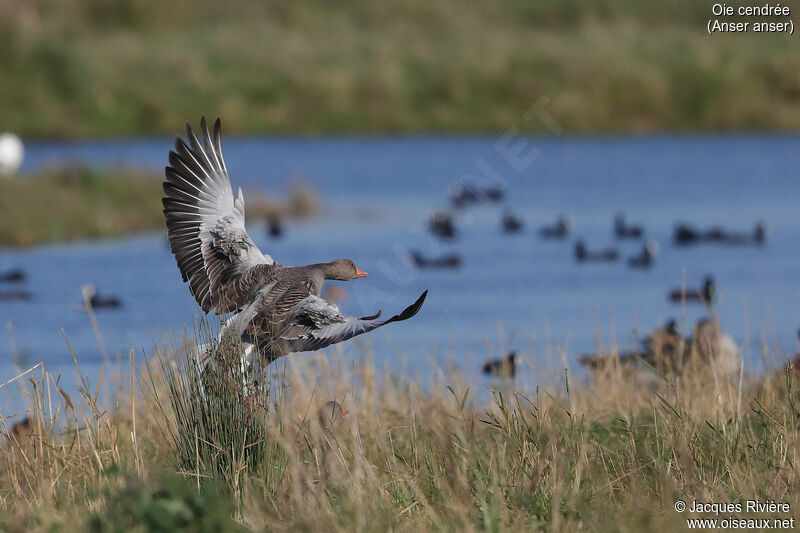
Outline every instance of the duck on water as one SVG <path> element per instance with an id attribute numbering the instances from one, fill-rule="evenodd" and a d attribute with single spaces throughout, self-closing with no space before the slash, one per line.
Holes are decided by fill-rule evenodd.
<path id="1" fill-rule="evenodd" d="M 754 228 L 751 233 L 743 232 L 730 231 L 719 226 L 715 226 L 705 230 L 700 230 L 689 224 L 685 223 L 680 223 L 675 226 L 673 234 L 673 240 L 676 245 L 683 246 L 701 243 L 716 243 L 732 245 L 754 245 L 759 246 L 765 243 L 768 231 L 768 227 L 765 222 L 760 221 L 755 224 Z"/>
<path id="2" fill-rule="evenodd" d="M 482 369 L 483 374 L 488 375 L 515 378 L 517 371 L 517 364 L 516 360 L 517 356 L 517 351 L 512 351 L 503 357 L 486 361 L 483 366 Z"/>
<path id="3" fill-rule="evenodd" d="M 428 228 L 432 234 L 443 239 L 454 239 L 456 236 L 456 231 L 455 224 L 452 217 L 447 211 L 437 210 L 432 213 L 428 222 Z"/>
<path id="4" fill-rule="evenodd" d="M 27 275 L 25 271 L 19 268 L 15 268 L 5 272 L 0 273 L 0 282 L 5 283 L 20 283 L 26 281 Z"/>
<path id="5" fill-rule="evenodd" d="M 623 214 L 616 214 L 614 221 L 614 233 L 617 239 L 637 239 L 642 237 L 645 232 L 641 224 L 628 224 Z"/>
<path id="6" fill-rule="evenodd" d="M 450 253 L 435 257 L 427 257 L 418 251 L 414 250 L 410 252 L 411 262 L 417 267 L 421 269 L 458 269 L 461 265 L 461 256 L 455 253 Z"/>
<path id="7" fill-rule="evenodd" d="M 118 297 L 105 295 L 100 294 L 97 289 L 93 284 L 85 284 L 81 287 L 81 291 L 84 304 L 86 308 L 100 309 L 105 308 L 118 308 L 122 306 L 122 301 Z"/>
<path id="8" fill-rule="evenodd" d="M 568 215 L 560 215 L 556 221 L 552 226 L 542 226 L 539 230 L 540 236 L 544 239 L 564 239 L 568 237 L 573 223 L 573 218 Z"/>
<path id="9" fill-rule="evenodd" d="M 504 232 L 509 234 L 520 232 L 524 226 L 524 222 L 521 217 L 513 213 L 510 209 L 505 209 L 501 218 L 501 225 Z"/>
<path id="10" fill-rule="evenodd" d="M 699 289 L 674 289 L 668 294 L 668 299 L 676 304 L 682 301 L 691 302 L 701 302 L 709 305 L 713 303 L 717 290 L 713 277 L 709 275 L 705 277 L 702 287 Z"/>
<path id="11" fill-rule="evenodd" d="M 610 248 L 599 250 L 589 251 L 582 239 L 575 242 L 574 255 L 577 262 L 615 262 L 618 260 L 619 254 L 617 250 Z"/>
<path id="12" fill-rule="evenodd" d="M 640 253 L 637 255 L 629 258 L 628 265 L 632 268 L 636 268 L 647 269 L 651 267 L 658 251 L 658 245 L 656 241 L 651 241 L 643 246 Z"/>

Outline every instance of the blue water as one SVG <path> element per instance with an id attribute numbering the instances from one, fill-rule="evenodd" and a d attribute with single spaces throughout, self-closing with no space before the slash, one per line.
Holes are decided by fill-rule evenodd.
<path id="1" fill-rule="evenodd" d="M 633 331 L 641 335 L 672 317 L 680 318 L 680 307 L 666 301 L 667 291 L 680 285 L 684 272 L 688 286 L 698 286 L 705 274 L 713 274 L 719 287 L 718 311 L 723 328 L 743 346 L 748 370 L 762 372 L 761 342 L 769 347 L 768 361 L 776 365 L 796 348 L 793 335 L 800 323 L 800 224 L 797 213 L 800 196 L 800 137 L 758 136 L 567 138 L 529 138 L 526 149 L 540 153 L 525 169 L 516 168 L 496 148 L 497 137 L 416 137 L 370 138 L 225 138 L 222 145 L 234 186 L 285 195 L 287 179 L 297 175 L 320 190 L 324 208 L 322 216 L 304 223 L 289 223 L 285 239 L 270 241 L 260 223 L 249 230 L 260 247 L 284 264 L 304 264 L 348 256 L 371 276 L 345 285 L 351 296 L 341 304 L 344 311 L 356 315 L 398 312 L 427 288 L 431 291 L 422 312 L 412 320 L 383 328 L 344 346 L 344 356 L 358 359 L 366 346 L 372 348 L 377 365 L 402 366 L 425 374 L 433 361 L 475 378 L 482 360 L 510 347 L 524 352 L 529 382 L 539 379 L 534 368 L 573 365 L 577 353 L 594 351 L 598 333 L 606 345 L 634 346 Z M 51 367 L 69 372 L 71 361 L 61 328 L 84 366 L 102 363 L 101 351 L 86 314 L 73 306 L 80 303 L 80 284 L 89 282 L 124 299 L 123 309 L 97 312 L 103 344 L 113 360 L 133 348 L 148 353 L 191 328 L 199 312 L 181 279 L 162 232 L 117 240 L 60 244 L 28 250 L 0 250 L 0 271 L 19 266 L 27 269 L 34 302 L 0 304 L 0 323 L 12 323 L 18 367 L 43 360 Z M 171 139 L 153 139 L 86 142 L 36 142 L 28 144 L 24 171 L 72 160 L 96 165 L 127 164 L 162 169 Z M 470 174 L 477 183 L 504 182 L 508 188 L 507 204 L 527 221 L 523 233 L 506 236 L 499 231 L 500 206 L 490 205 L 469 208 L 458 215 L 460 239 L 442 246 L 424 231 L 430 209 L 447 206 L 447 185 Z M 670 241 L 675 221 L 688 221 L 703 227 L 719 224 L 747 233 L 762 218 L 771 228 L 764 247 L 705 246 L 676 249 Z M 642 247 L 639 241 L 615 242 L 611 219 L 617 211 L 646 226 L 647 237 L 661 244 L 655 266 L 649 271 L 630 271 L 625 262 Z M 417 271 L 408 264 L 405 254 L 414 247 L 430 255 L 453 251 L 463 254 L 460 271 Z M 612 245 L 621 249 L 622 262 L 610 265 L 583 265 L 574 263 L 572 242 L 580 236 L 592 249 Z M 575 216 L 574 236 L 566 242 L 542 241 L 535 230 L 564 212 Z M 15 375 L 9 333 L 0 330 L 0 383 Z M 687 328 L 707 313 L 702 307 L 686 307 Z"/>

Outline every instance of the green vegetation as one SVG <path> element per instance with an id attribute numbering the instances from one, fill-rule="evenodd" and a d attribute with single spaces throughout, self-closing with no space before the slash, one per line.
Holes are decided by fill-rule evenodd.
<path id="1" fill-rule="evenodd" d="M 107 237 L 160 228 L 164 225 L 160 199 L 162 195 L 161 180 L 158 176 L 126 168 L 101 170 L 83 166 L 71 166 L 47 170 L 34 177 L 0 180 L 0 241 L 0 246 L 29 246 L 42 243 L 96 237 Z"/>
<path id="2" fill-rule="evenodd" d="M 548 110 L 569 132 L 678 130 L 795 129 L 800 122 L 800 60 L 795 39 L 784 34 L 705 34 L 712 3 L 683 0 L 655 3 L 644 0 L 441 1 L 407 0 L 399 2 L 296 0 L 255 0 L 172 2 L 149 0 L 34 0 L 0 3 L 0 106 L 3 110 L 2 128 L 28 136 L 75 137 L 179 132 L 182 122 L 205 114 L 224 117 L 226 132 L 263 133 L 470 131 L 504 130 L 512 125 L 523 130 L 547 131 L 543 121 L 522 121 L 522 114 L 543 94 L 551 100 Z"/>
<path id="3" fill-rule="evenodd" d="M 85 238 L 99 238 L 121 236 L 137 232 L 164 229 L 161 199 L 163 178 L 153 173 L 129 168 L 98 169 L 80 165 L 47 169 L 35 176 L 24 176 L 17 179 L 0 179 L 0 246 L 26 246 Z M 258 191 L 248 197 L 248 220 L 277 216 L 303 218 L 313 216 L 319 210 L 319 201 L 314 191 L 298 181 L 290 185 L 288 200 L 279 202 Z"/>
<path id="4" fill-rule="evenodd" d="M 800 471 L 796 459 L 800 444 L 800 393 L 792 371 L 746 387 L 700 366 L 682 377 L 655 377 L 645 387 L 614 369 L 585 384 L 563 379 L 564 387 L 520 393 L 494 391 L 489 405 L 477 405 L 468 388 L 433 383 L 429 393 L 395 376 L 380 377 L 369 363 L 322 380 L 290 363 L 270 390 L 244 396 L 235 360 L 238 346 L 221 348 L 218 368 L 200 382 L 189 349 L 159 353 L 138 378 L 144 393 L 133 395 L 134 365 L 107 411 L 97 404 L 97 385 L 83 378 L 79 399 L 60 392 L 57 380 L 39 368 L 13 382 L 30 393 L 32 422 L 15 427 L 0 418 L 0 428 L 10 439 L 0 447 L 0 529 L 11 531 L 56 530 L 82 523 L 92 531 L 208 531 L 267 530 L 344 531 L 430 530 L 681 531 L 693 513 L 676 513 L 674 501 L 739 502 L 754 498 L 790 503 L 791 514 L 757 516 L 791 518 L 800 504 Z M 316 409 L 336 397 L 350 412 L 327 427 L 320 424 Z M 330 370 L 330 360 L 318 354 L 313 363 Z M 743 519 L 753 514 L 726 513 Z"/>

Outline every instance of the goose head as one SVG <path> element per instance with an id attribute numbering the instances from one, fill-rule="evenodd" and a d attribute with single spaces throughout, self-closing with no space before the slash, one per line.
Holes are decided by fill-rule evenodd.
<path id="1" fill-rule="evenodd" d="M 332 400 L 325 403 L 318 411 L 318 419 L 321 427 L 325 429 L 330 429 L 350 411 L 345 408 L 337 401 Z"/>
<path id="2" fill-rule="evenodd" d="M 325 279 L 344 281 L 349 281 L 356 278 L 366 277 L 368 274 L 364 271 L 356 267 L 356 266 L 351 260 L 345 259 L 338 259 L 330 263 L 325 264 L 323 268 L 325 276 Z"/>

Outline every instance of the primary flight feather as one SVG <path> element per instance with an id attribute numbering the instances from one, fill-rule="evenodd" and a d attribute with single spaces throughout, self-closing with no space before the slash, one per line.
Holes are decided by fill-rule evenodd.
<path id="1" fill-rule="evenodd" d="M 405 320 L 415 315 L 423 304 L 428 291 L 423 292 L 416 302 L 399 314 L 384 320 L 379 319 L 380 312 L 372 317 L 358 318 L 346 315 L 319 296 L 325 279 L 347 281 L 368 275 L 348 259 L 302 266 L 284 266 L 260 251 L 246 231 L 244 197 L 240 188 L 234 197 L 222 153 L 220 120 L 215 121 L 212 136 L 204 116 L 200 125 L 201 140 L 187 121 L 186 128 L 187 142 L 177 136 L 165 173 L 163 206 L 170 245 L 184 281 L 188 281 L 191 293 L 202 309 L 219 315 L 235 312 L 223 329 L 223 335 L 235 335 L 254 346 L 268 362 L 288 353 L 320 349 L 370 331 L 390 322 Z"/>

